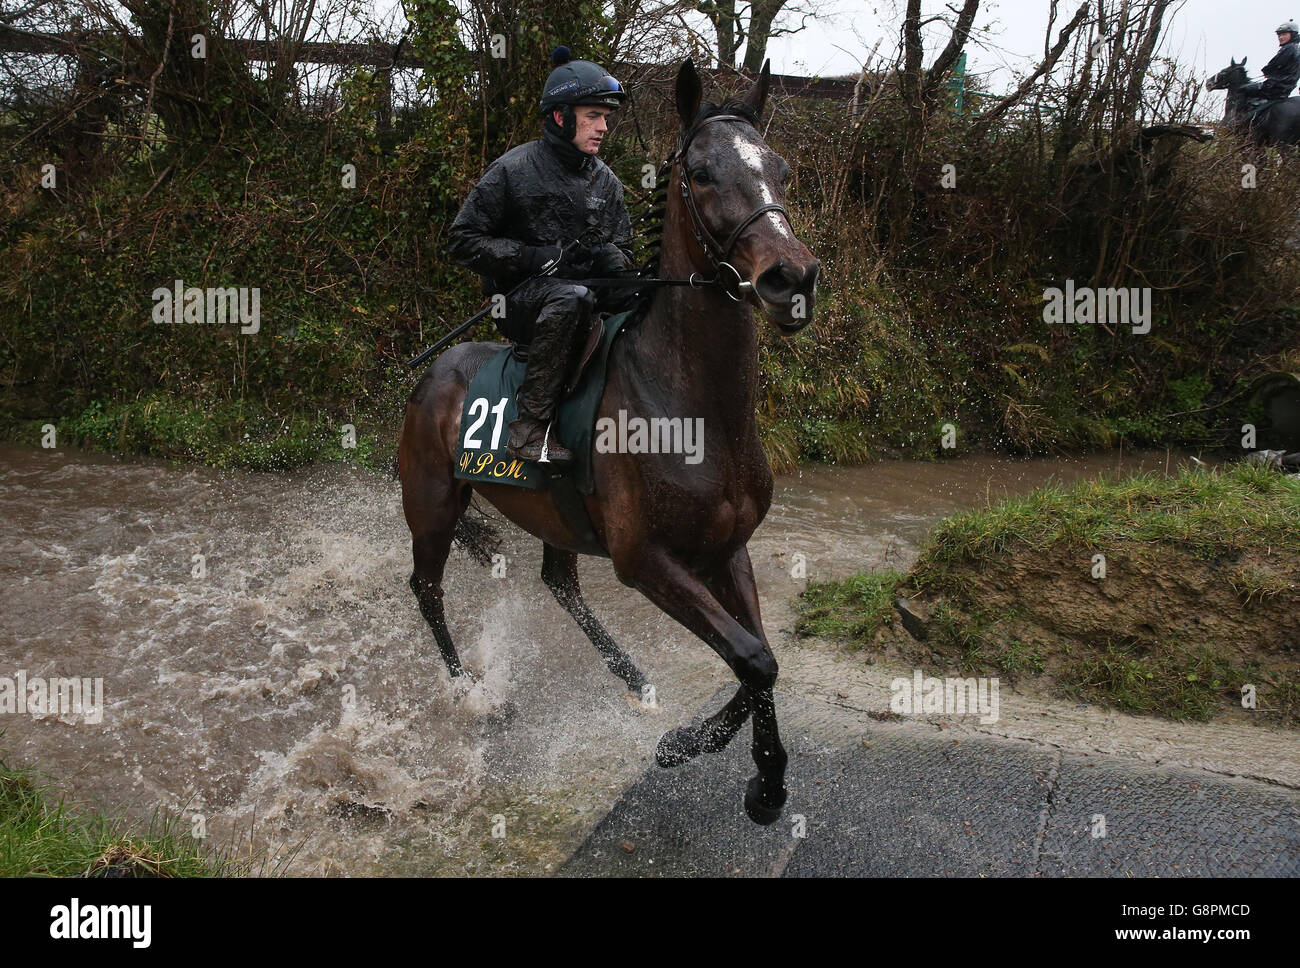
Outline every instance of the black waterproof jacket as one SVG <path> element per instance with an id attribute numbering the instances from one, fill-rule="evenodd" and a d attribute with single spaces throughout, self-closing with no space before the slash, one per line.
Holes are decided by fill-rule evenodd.
<path id="1" fill-rule="evenodd" d="M 1271 100 L 1283 99 L 1289 96 L 1300 78 L 1300 39 L 1294 39 L 1282 46 L 1274 57 L 1263 69 L 1265 80 L 1260 87 L 1260 95 Z"/>
<path id="2" fill-rule="evenodd" d="M 584 154 L 560 133 L 547 129 L 542 138 L 513 148 L 494 161 L 471 191 L 448 231 L 451 258 L 484 277 L 484 294 L 506 291 L 538 270 L 547 258 L 555 254 L 555 243 L 579 239 L 584 246 L 594 250 L 617 248 L 625 265 L 630 263 L 632 232 L 621 182 L 608 166 L 596 156 Z"/>

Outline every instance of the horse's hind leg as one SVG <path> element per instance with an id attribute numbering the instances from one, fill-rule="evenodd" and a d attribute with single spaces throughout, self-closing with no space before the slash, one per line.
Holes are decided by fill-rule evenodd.
<path id="1" fill-rule="evenodd" d="M 456 678 L 464 675 L 464 670 L 446 624 L 443 602 L 442 578 L 457 524 L 471 497 L 471 487 L 453 479 L 449 471 L 443 479 L 414 482 L 408 491 L 407 481 L 403 479 L 403 505 L 412 534 L 414 568 L 409 583 L 417 599 L 422 614 L 432 629 L 440 651 L 451 675 Z"/>
<path id="2" fill-rule="evenodd" d="M 723 708 L 697 726 L 685 726 L 667 732 L 660 738 L 656 751 L 656 760 L 659 766 L 667 768 L 679 765 L 703 753 L 713 753 L 724 749 L 751 714 L 751 701 L 747 689 L 742 685 Z"/>
<path id="3" fill-rule="evenodd" d="M 639 697 L 647 681 L 630 658 L 618 646 L 591 612 L 582 595 L 578 579 L 575 554 L 544 543 L 543 563 L 541 577 L 556 599 L 574 619 L 596 648 L 610 670 L 627 684 L 628 689 Z"/>

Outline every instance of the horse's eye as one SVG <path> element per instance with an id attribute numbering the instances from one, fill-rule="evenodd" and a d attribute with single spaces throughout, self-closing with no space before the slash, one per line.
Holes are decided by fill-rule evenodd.
<path id="1" fill-rule="evenodd" d="M 710 178 L 707 169 L 703 168 L 700 168 L 691 173 L 691 179 L 700 184 L 710 184 Z"/>

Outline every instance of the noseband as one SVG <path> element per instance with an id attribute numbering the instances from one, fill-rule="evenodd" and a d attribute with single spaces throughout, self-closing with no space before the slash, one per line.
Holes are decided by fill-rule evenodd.
<path id="1" fill-rule="evenodd" d="M 728 260 L 742 232 L 758 218 L 770 212 L 779 212 L 789 223 L 789 217 L 783 206 L 773 203 L 759 206 L 736 226 L 723 244 L 719 244 L 704 222 L 691 186 L 685 159 L 686 152 L 695 136 L 707 124 L 720 121 L 737 121 L 750 124 L 749 119 L 737 114 L 720 114 L 709 117 L 695 125 L 686 135 L 675 152 L 668 159 L 669 164 L 680 165 L 680 190 L 692 224 L 693 234 L 714 269 L 716 284 L 733 300 L 741 302 L 750 285 L 742 281 L 740 274 Z M 724 268 L 734 276 L 734 291 L 722 282 Z M 694 286 L 694 273 L 691 278 Z"/>

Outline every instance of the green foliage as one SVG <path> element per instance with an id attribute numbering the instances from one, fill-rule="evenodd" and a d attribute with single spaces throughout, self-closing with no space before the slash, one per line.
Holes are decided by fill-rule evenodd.
<path id="1" fill-rule="evenodd" d="M 1171 644 L 1153 649 L 1133 643 L 1117 642 L 1078 657 L 1062 676 L 1066 693 L 1073 698 L 1104 703 L 1130 713 L 1164 715 L 1177 720 L 1208 721 L 1224 704 L 1240 703 L 1240 684 L 1249 682 L 1259 685 L 1259 707 L 1280 714 L 1280 722 L 1295 721 L 1294 695 L 1300 679 L 1284 676 L 1276 681 L 1264 674 L 1256 664 L 1241 665 L 1206 648 Z"/>
<path id="2" fill-rule="evenodd" d="M 1283 577 L 1274 573 L 1260 568 L 1241 567 L 1231 576 L 1230 583 L 1245 605 L 1255 604 L 1261 605 L 1287 591 L 1292 590 L 1294 586 Z"/>
<path id="3" fill-rule="evenodd" d="M 1090 550 L 1121 542 L 1171 542 L 1209 561 L 1261 545 L 1300 554 L 1300 482 L 1278 473 L 1240 464 L 1225 472 L 1182 468 L 1177 475 L 1142 474 L 1120 479 L 1089 479 L 1067 486 L 1042 487 L 1025 496 L 1005 499 L 986 509 L 959 514 L 945 520 L 934 532 L 913 573 L 919 580 L 941 588 L 951 566 L 995 558 L 1018 546 L 1040 551 L 1055 547 Z"/>
<path id="4" fill-rule="evenodd" d="M 117 876 L 150 877 L 185 877 L 246 876 L 249 863 L 209 849 L 182 831 L 180 818 L 157 815 L 142 834 L 123 821 L 102 815 L 83 816 L 69 812 L 61 799 L 51 804 L 49 789 L 41 786 L 32 771 L 12 769 L 0 761 L 0 878 L 101 876 L 110 867 Z"/>
<path id="5" fill-rule="evenodd" d="M 264 471 L 289 470 L 321 459 L 345 462 L 386 470 L 386 448 L 381 442 L 381 433 L 391 429 L 373 420 L 354 422 L 355 446 L 345 447 L 343 427 L 317 414 L 315 420 L 298 413 L 282 417 L 240 400 L 208 407 L 161 394 L 153 394 L 127 404 L 107 404 L 95 400 L 72 419 L 56 426 L 62 441 L 116 453 L 133 453 Z M 41 421 L 23 421 L 8 429 L 9 438 L 31 442 L 39 439 Z M 367 424 L 378 429 L 366 431 Z"/>
<path id="6" fill-rule="evenodd" d="M 869 645 L 878 629 L 892 617 L 895 589 L 904 576 L 899 572 L 888 571 L 858 574 L 844 580 L 810 581 L 806 590 L 799 595 L 796 604 L 798 618 L 795 630 L 799 636 L 820 636 L 845 640 L 857 647 Z"/>
<path id="7" fill-rule="evenodd" d="M 583 1 L 557 13 L 553 4 L 530 0 L 504 20 L 467 28 L 451 0 L 412 0 L 408 55 L 429 64 L 418 74 L 422 103 L 400 112 L 389 132 L 375 122 L 383 71 L 349 70 L 337 90 L 338 110 L 311 115 L 268 81 L 231 87 L 216 115 L 243 119 L 222 141 L 188 144 L 156 116 L 147 129 L 168 140 L 143 144 L 127 119 L 74 192 L 33 191 L 40 163 L 68 147 L 34 138 L 7 152 L 0 180 L 0 432 L 27 440 L 32 422 L 56 422 L 92 446 L 262 467 L 290 466 L 328 453 L 330 428 L 348 423 L 396 432 L 413 378 L 403 361 L 481 305 L 476 279 L 447 259 L 444 233 L 470 186 L 497 153 L 537 134 L 536 101 L 556 43 L 573 43 L 575 56 L 604 61 L 614 32 L 600 5 Z M 1295 344 L 1294 273 L 1280 201 L 1300 193 L 1300 169 L 1267 163 L 1257 191 L 1242 193 L 1228 177 L 1238 160 L 1228 145 L 1191 146 L 1169 160 L 1149 198 L 1088 174 L 1109 161 L 1112 145 L 1099 145 L 1058 172 L 1040 154 L 1051 133 L 1018 121 L 972 141 L 977 114 L 934 118 L 922 173 L 912 185 L 894 184 L 902 121 L 887 97 L 863 123 L 840 102 L 784 101 L 765 130 L 793 167 L 790 211 L 798 233 L 824 265 L 813 324 L 795 338 L 782 338 L 761 320 L 759 424 L 772 463 L 782 470 L 804 459 L 853 464 L 885 453 L 930 458 L 954 454 L 939 447 L 944 422 L 958 426 L 959 454 L 981 447 L 1037 455 L 1113 444 L 1200 445 L 1223 440 L 1240 421 L 1251 361 Z M 1041 292 L 1065 279 L 1091 280 L 1104 253 L 1102 281 L 1154 285 L 1159 299 L 1148 336 L 1042 323 Z M 261 289 L 262 330 L 153 323 L 153 291 L 178 279 L 196 287 L 243 286 Z M 669 102 L 641 96 L 635 125 L 620 121 L 604 155 L 636 192 L 643 164 L 661 161 L 677 125 Z M 902 191 L 908 196 L 906 239 L 892 238 L 878 199 Z M 1139 233 L 1122 247 L 1105 241 L 1126 212 L 1131 201 Z M 940 159 L 961 172 L 955 191 L 935 190 Z M 497 32 L 506 38 L 504 59 L 482 53 Z M 1239 238 L 1219 237 L 1228 212 Z M 647 157 L 632 132 L 643 129 L 652 147 Z M 343 185 L 345 165 L 355 165 L 356 186 Z M 470 335 L 497 338 L 487 323 Z"/>

